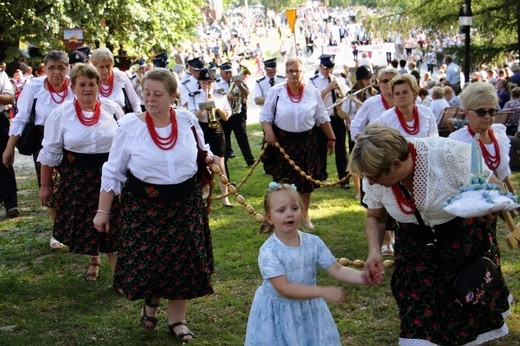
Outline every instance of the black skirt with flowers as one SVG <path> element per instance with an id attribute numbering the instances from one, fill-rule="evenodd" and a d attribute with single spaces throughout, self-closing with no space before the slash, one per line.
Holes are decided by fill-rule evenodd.
<path id="1" fill-rule="evenodd" d="M 316 180 L 325 180 L 327 177 L 320 164 L 318 156 L 316 138 L 314 129 L 301 133 L 293 133 L 284 131 L 273 125 L 273 130 L 280 145 L 294 162 L 296 166 Z M 281 154 L 277 148 L 274 152 L 272 160 L 264 165 L 266 172 L 272 175 L 274 181 L 292 183 L 296 185 L 298 192 L 303 193 L 311 193 L 317 186 L 308 180 L 294 169 L 286 159 Z"/>
<path id="2" fill-rule="evenodd" d="M 55 196 L 54 205 L 56 209 L 56 218 L 53 229 L 53 236 L 62 243 L 68 246 L 70 252 L 88 255 L 96 256 L 100 253 L 112 253 L 117 252 L 119 244 L 119 232 L 116 223 L 110 223 L 112 227 L 110 233 L 99 233 L 94 227 L 93 222 L 98 205 L 102 165 L 108 159 L 108 154 L 80 154 L 64 150 L 62 161 L 56 170 L 59 174 L 59 184 L 55 185 Z M 116 199 L 113 206 L 112 212 L 118 208 Z"/>
<path id="3" fill-rule="evenodd" d="M 450 294 L 453 280 L 459 267 L 466 258 L 477 256 L 488 256 L 499 266 L 499 252 L 492 229 L 472 219 L 462 219 L 458 218 L 446 224 L 444 231 L 451 239 L 440 241 L 434 248 L 426 245 L 416 234 L 424 230 L 416 229 L 417 225 L 401 224 L 396 231 L 395 254 L 395 265 L 391 283 L 392 291 L 398 305 L 401 322 L 400 338 L 418 340 L 427 340 L 438 345 L 462 345 L 473 341 L 481 334 L 494 338 L 502 335 L 504 323 L 503 313 L 509 310 L 509 292 L 501 275 L 499 283 L 494 289 L 495 302 L 490 302 L 488 306 L 465 308 L 459 305 Z M 444 230 L 436 228 L 436 234 Z"/>
<path id="4" fill-rule="evenodd" d="M 114 288 L 131 300 L 158 297 L 168 299 L 191 299 L 214 293 L 210 281 L 213 271 L 213 258 L 211 238 L 207 213 L 203 202 L 201 184 L 193 178 L 187 184 L 182 183 L 177 192 L 168 189 L 164 190 L 155 185 L 138 182 L 134 178 L 127 181 L 121 195 L 121 250 L 119 254 L 114 277 Z M 168 196 L 163 196 L 162 191 L 167 191 Z"/>

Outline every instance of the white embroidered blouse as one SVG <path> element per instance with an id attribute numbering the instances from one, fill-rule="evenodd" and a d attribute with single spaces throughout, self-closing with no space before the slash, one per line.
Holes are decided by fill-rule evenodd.
<path id="1" fill-rule="evenodd" d="M 9 135 L 20 136 L 29 120 L 34 100 L 37 99 L 35 110 L 35 124 L 43 126 L 51 112 L 61 106 L 62 104 L 57 103 L 52 99 L 51 92 L 44 88 L 44 84 L 46 77 L 37 77 L 35 78 L 30 78 L 27 82 L 18 98 L 17 103 L 18 112 L 14 118 L 9 130 Z M 64 101 L 72 100 L 75 98 L 69 84 L 68 94 Z"/>
<path id="2" fill-rule="evenodd" d="M 141 112 L 140 99 L 133 87 L 131 81 L 128 77 L 124 72 L 118 70 L 114 70 L 114 84 L 112 93 L 107 97 L 105 97 L 98 93 L 98 97 L 100 100 L 107 99 L 111 100 L 117 103 L 121 108 L 125 108 L 125 101 L 124 94 L 122 89 L 124 88 L 128 98 L 130 105 L 134 112 Z"/>
<path id="3" fill-rule="evenodd" d="M 48 117 L 44 131 L 44 138 L 42 142 L 42 148 L 38 156 L 37 161 L 52 168 L 61 164 L 63 148 L 72 152 L 87 154 L 108 153 L 112 143 L 112 139 L 117 126 L 117 120 L 123 116 L 123 113 L 119 106 L 110 100 L 105 100 L 101 102 L 101 111 L 99 120 L 97 124 L 90 126 L 86 126 L 81 123 L 77 117 L 73 101 L 67 101 L 61 106 L 52 112 L 50 116 Z M 92 118 L 94 112 L 82 112 L 86 118 Z"/>
<path id="4" fill-rule="evenodd" d="M 320 94 L 320 91 L 310 83 L 305 84 L 302 97 L 300 102 L 294 103 L 290 99 L 286 89 L 286 83 L 273 86 L 269 91 L 266 98 L 265 103 L 260 112 L 260 122 L 268 122 L 272 123 L 274 118 L 275 125 L 282 130 L 290 132 L 303 132 L 311 130 L 316 125 L 318 126 L 326 122 L 330 122 L 330 118 Z"/>
<path id="5" fill-rule="evenodd" d="M 121 186 L 126 180 L 128 170 L 139 180 L 149 183 L 162 185 L 171 184 L 179 184 L 194 176 L 197 171 L 197 145 L 191 127 L 194 126 L 197 132 L 200 148 L 208 151 L 208 155 L 213 155 L 208 146 L 204 142 L 204 136 L 197 119 L 192 113 L 186 110 L 176 109 L 178 136 L 177 142 L 173 148 L 165 151 L 156 146 L 152 139 L 145 122 L 141 120 L 133 113 L 126 114 L 119 122 L 119 126 L 115 133 L 108 161 L 103 165 L 102 174 L 101 190 L 108 192 L 113 191 L 119 195 L 121 191 Z M 172 128 L 171 124 L 162 128 L 155 128 L 159 136 L 166 137 L 170 135 Z"/>
<path id="6" fill-rule="evenodd" d="M 460 187 L 469 184 L 471 175 L 471 145 L 449 139 L 436 137 L 428 138 L 410 138 L 409 140 L 415 147 L 417 154 L 415 165 L 415 172 L 413 180 L 413 195 L 417 208 L 426 224 L 431 226 L 442 224 L 451 220 L 456 217 L 442 210 L 444 203 L 451 197 L 457 194 Z M 387 211 L 397 222 L 418 224 L 415 214 L 407 215 L 400 210 L 391 188 L 376 184 L 371 185 L 364 177 L 363 188 L 366 194 L 363 200 L 370 209 L 379 209 L 384 207 Z M 484 175 L 488 180 L 492 173 L 485 168 Z"/>
<path id="7" fill-rule="evenodd" d="M 496 171 L 497 178 L 502 181 L 508 176 L 512 175 L 509 165 L 510 159 L 509 155 L 510 147 L 510 140 L 507 135 L 506 131 L 506 127 L 502 124 L 493 124 L 491 127 L 496 138 L 499 146 L 500 156 L 500 163 Z M 468 143 L 472 142 L 473 138 L 469 132 L 468 127 L 467 126 L 449 134 L 449 138 L 463 142 Z M 489 144 L 485 144 L 487 151 L 492 155 L 496 155 L 495 149 L 493 143 Z"/>
<path id="8" fill-rule="evenodd" d="M 421 138 L 422 137 L 434 137 L 439 136 L 438 131 L 436 120 L 434 115 L 430 108 L 421 105 L 417 105 L 418 110 L 419 126 L 419 130 L 417 134 L 413 135 L 408 134 L 403 128 L 400 123 L 396 111 L 396 107 L 393 107 L 385 111 L 375 122 L 397 130 L 406 138 L 411 137 Z M 413 121 L 407 122 L 408 127 L 413 125 Z"/>

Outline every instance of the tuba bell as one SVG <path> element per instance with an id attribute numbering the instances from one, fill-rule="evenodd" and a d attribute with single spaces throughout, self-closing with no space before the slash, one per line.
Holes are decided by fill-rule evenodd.
<path id="1" fill-rule="evenodd" d="M 220 123 L 217 118 L 216 113 L 216 109 L 215 102 L 214 102 L 212 94 L 209 89 L 206 92 L 207 101 L 205 102 L 199 103 L 199 108 L 202 109 L 206 110 L 208 115 L 208 127 L 212 129 L 217 129 L 220 127 Z"/>
<path id="2" fill-rule="evenodd" d="M 234 95 L 239 97 L 238 100 L 230 102 L 231 112 L 231 114 L 236 114 L 240 112 L 241 108 L 241 101 L 240 92 L 236 93 L 234 92 L 235 88 L 236 81 L 243 81 L 243 77 L 251 74 L 250 70 L 245 66 L 241 64 L 240 65 L 240 70 L 239 74 L 232 77 L 232 83 L 231 83 L 228 91 L 228 95 Z"/>

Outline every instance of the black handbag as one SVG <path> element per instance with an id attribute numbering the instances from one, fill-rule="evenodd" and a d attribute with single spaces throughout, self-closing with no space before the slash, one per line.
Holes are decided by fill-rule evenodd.
<path id="1" fill-rule="evenodd" d="M 476 257 L 469 257 L 458 269 L 456 274 L 452 282 L 448 281 L 448 285 L 451 286 L 451 295 L 457 303 L 463 307 L 471 307 L 486 306 L 494 300 L 493 288 L 500 282 L 500 273 L 498 268 L 494 262 L 486 256 Z M 431 244 L 435 250 L 436 256 L 436 260 L 440 269 L 444 272 L 444 266 L 440 260 L 434 244 L 436 236 L 430 227 L 426 226 L 419 212 L 416 208 L 414 213 L 421 227 L 432 233 L 434 241 Z M 409 192 L 403 184 L 399 183 L 401 189 L 405 197 L 409 199 L 411 196 Z"/>
<path id="2" fill-rule="evenodd" d="M 203 187 L 204 186 L 209 185 L 213 179 L 213 172 L 209 167 L 206 162 L 206 157 L 208 156 L 208 152 L 200 148 L 198 144 L 198 136 L 195 127 L 192 126 L 191 128 L 195 138 L 197 145 L 198 152 L 197 153 L 197 164 L 198 166 L 197 177 Z"/>
<path id="3" fill-rule="evenodd" d="M 41 144 L 40 141 L 39 129 L 35 124 L 35 108 L 37 100 L 35 97 L 32 107 L 29 120 L 17 142 L 16 146 L 20 154 L 30 156 L 34 154 L 39 148 Z"/>
<path id="4" fill-rule="evenodd" d="M 486 257 L 482 257 L 468 261 L 460 267 L 453 283 L 452 293 L 456 301 L 462 306 L 472 306 L 481 305 L 485 306 L 494 299 L 492 288 L 498 284 L 500 279 L 500 274 L 498 268 L 493 261 Z"/>
<path id="5" fill-rule="evenodd" d="M 123 108 L 124 115 L 125 114 L 134 112 L 133 111 L 133 110 L 129 99 L 126 91 L 125 88 L 122 88 L 122 90 L 124 97 L 125 104 Z"/>

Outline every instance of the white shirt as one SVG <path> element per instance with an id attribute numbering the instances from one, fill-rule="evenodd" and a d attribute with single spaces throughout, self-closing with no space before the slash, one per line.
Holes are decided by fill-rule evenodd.
<path id="1" fill-rule="evenodd" d="M 194 126 L 197 132 L 199 142 L 198 146 L 203 150 L 207 150 L 209 155 L 213 155 L 208 146 L 204 142 L 204 136 L 197 119 L 192 113 L 186 110 L 177 109 L 176 114 L 178 133 L 178 139 L 176 144 L 172 149 L 165 151 L 155 145 L 145 122 L 141 120 L 133 113 L 128 114 L 119 121 L 119 127 L 116 129 L 108 161 L 103 165 L 101 191 L 113 191 L 119 195 L 121 191 L 121 186 L 127 179 L 126 175 L 129 170 L 135 177 L 144 182 L 163 185 L 168 184 L 179 184 L 194 176 L 197 171 L 197 145 L 191 127 Z M 166 137 L 170 135 L 172 129 L 171 124 L 162 128 L 155 128 L 159 136 Z"/>
<path id="2" fill-rule="evenodd" d="M 449 139 L 437 137 L 430 138 L 410 138 L 409 142 L 414 144 L 417 154 L 413 184 L 414 197 L 417 208 L 426 224 L 431 226 L 441 224 L 449 221 L 456 217 L 443 210 L 443 205 L 448 199 L 457 194 L 460 187 L 469 184 L 471 175 L 471 145 Z M 371 209 L 379 209 L 384 207 L 387 211 L 397 222 L 418 224 L 415 214 L 407 215 L 401 212 L 391 188 L 378 184 L 371 185 L 365 177 L 362 186 L 366 194 L 362 201 Z M 492 174 L 485 166 L 484 172 L 488 179 Z"/>
<path id="3" fill-rule="evenodd" d="M 42 142 L 42 148 L 38 156 L 37 161 L 45 165 L 52 167 L 59 166 L 62 159 L 63 149 L 76 153 L 91 154 L 108 153 L 112 143 L 113 136 L 117 127 L 117 120 L 124 115 L 122 110 L 117 104 L 112 101 L 106 99 L 101 101 L 101 111 L 99 121 L 94 125 L 90 126 L 86 126 L 81 123 L 76 113 L 74 105 L 74 101 L 67 101 L 49 115 L 44 131 L 44 138 Z M 86 118 L 93 118 L 93 112 L 82 112 Z"/>
<path id="4" fill-rule="evenodd" d="M 326 78 L 321 72 L 310 78 L 310 82 L 320 91 L 320 96 L 323 90 L 328 87 L 329 81 L 330 79 Z M 331 117 L 334 113 L 334 108 L 330 108 L 333 104 L 333 100 L 332 93 L 335 91 L 327 92 L 327 95 L 323 99 L 325 106 L 328 110 L 327 109 L 328 113 Z M 331 81 L 335 78 L 338 84 L 340 84 L 342 90 L 346 90 L 346 86 L 344 84 L 343 79 L 335 76 L 331 76 Z M 340 100 L 335 100 L 338 101 Z"/>
<path id="5" fill-rule="evenodd" d="M 199 104 L 203 102 L 207 102 L 209 101 L 206 96 L 206 91 L 201 89 L 202 90 L 194 92 L 192 96 L 188 100 L 187 109 L 193 113 L 194 113 L 200 110 Z M 215 103 L 215 107 L 227 112 L 229 117 L 231 114 L 231 108 L 227 99 L 227 95 L 213 91 L 212 95 L 212 99 Z M 199 121 L 204 123 L 208 123 L 208 115 L 204 113 L 203 117 L 198 119 Z M 221 117 L 216 113 L 217 121 Z"/>
<path id="6" fill-rule="evenodd" d="M 190 94 L 198 90 L 199 90 L 199 86 L 200 86 L 198 81 L 193 75 L 189 75 L 189 78 L 182 82 L 180 87 L 181 99 L 181 105 L 185 106 L 188 102 L 188 98 L 190 97 Z"/>
<path id="7" fill-rule="evenodd" d="M 324 104 L 318 89 L 309 83 L 305 84 L 302 97 L 300 102 L 295 103 L 291 101 L 287 92 L 285 83 L 273 86 L 267 94 L 265 103 L 260 112 L 259 122 L 273 122 L 273 118 L 276 126 L 284 131 L 293 132 L 304 132 L 312 129 L 316 125 L 318 126 L 326 122 L 330 122 L 330 118 Z"/>
<path id="8" fill-rule="evenodd" d="M 141 102 L 139 97 L 135 91 L 131 81 L 125 73 L 121 71 L 117 70 L 113 70 L 114 76 L 113 92 L 107 97 L 105 97 L 98 93 L 98 97 L 100 100 L 107 99 L 111 100 L 117 103 L 121 108 L 125 108 L 125 100 L 124 96 L 123 89 L 124 88 L 130 104 L 130 106 L 134 112 L 141 112 L 141 108 L 140 106 Z"/>
<path id="9" fill-rule="evenodd" d="M 270 79 L 265 76 L 255 81 L 255 91 L 254 98 L 261 97 L 265 97 L 272 86 L 270 84 Z M 274 84 L 273 86 L 278 84 L 285 83 L 285 78 L 281 76 L 277 75 L 276 75 L 272 78 L 274 78 Z"/>
<path id="10" fill-rule="evenodd" d="M 430 103 L 429 107 L 432 111 L 435 117 L 437 124 L 439 123 L 441 116 L 442 113 L 444 109 L 450 106 L 448 102 L 443 98 L 434 100 Z"/>
<path id="11" fill-rule="evenodd" d="M 438 130 L 436 121 L 434 116 L 431 110 L 427 107 L 421 105 L 417 105 L 418 110 L 419 124 L 419 132 L 415 135 L 411 135 L 406 132 L 401 125 L 397 116 L 396 107 L 394 107 L 384 112 L 375 122 L 397 130 L 405 137 L 414 137 L 418 138 L 425 137 L 434 137 L 438 136 Z M 412 126 L 413 124 L 413 120 L 407 123 L 407 125 Z"/>
<path id="12" fill-rule="evenodd" d="M 492 129 L 499 146 L 500 156 L 500 163 L 496 171 L 497 177 L 502 181 L 508 176 L 512 175 L 509 165 L 510 159 L 509 155 L 510 147 L 510 141 L 506 133 L 506 127 L 502 124 L 494 124 L 490 127 Z M 459 141 L 467 143 L 472 143 L 473 138 L 469 132 L 468 127 L 466 126 L 454 132 L 449 135 L 449 138 Z M 493 143 L 489 144 L 485 144 L 485 147 L 491 155 L 496 155 L 495 149 Z"/>
<path id="13" fill-rule="evenodd" d="M 365 101 L 361 107 L 357 110 L 355 118 L 351 120 L 350 129 L 351 137 L 355 139 L 358 135 L 362 133 L 367 125 L 375 122 L 386 110 L 383 103 L 381 94 L 369 98 Z"/>
<path id="14" fill-rule="evenodd" d="M 14 88 L 10 81 L 8 76 L 4 71 L 0 70 L 0 94 L 4 94 L 13 95 L 15 94 Z M 2 111 L 5 109 L 6 105 L 0 105 L 0 111 Z"/>
<path id="15" fill-rule="evenodd" d="M 55 103 L 51 96 L 51 92 L 44 88 L 44 82 L 47 77 L 38 77 L 29 79 L 18 98 L 17 103 L 18 112 L 14 118 L 9 131 L 9 136 L 20 136 L 29 120 L 31 111 L 33 105 L 34 99 L 37 99 L 35 110 L 35 125 L 44 125 L 47 118 L 52 111 L 58 108 L 61 104 Z M 74 95 L 69 85 L 68 94 L 64 101 L 72 100 L 74 99 Z"/>

